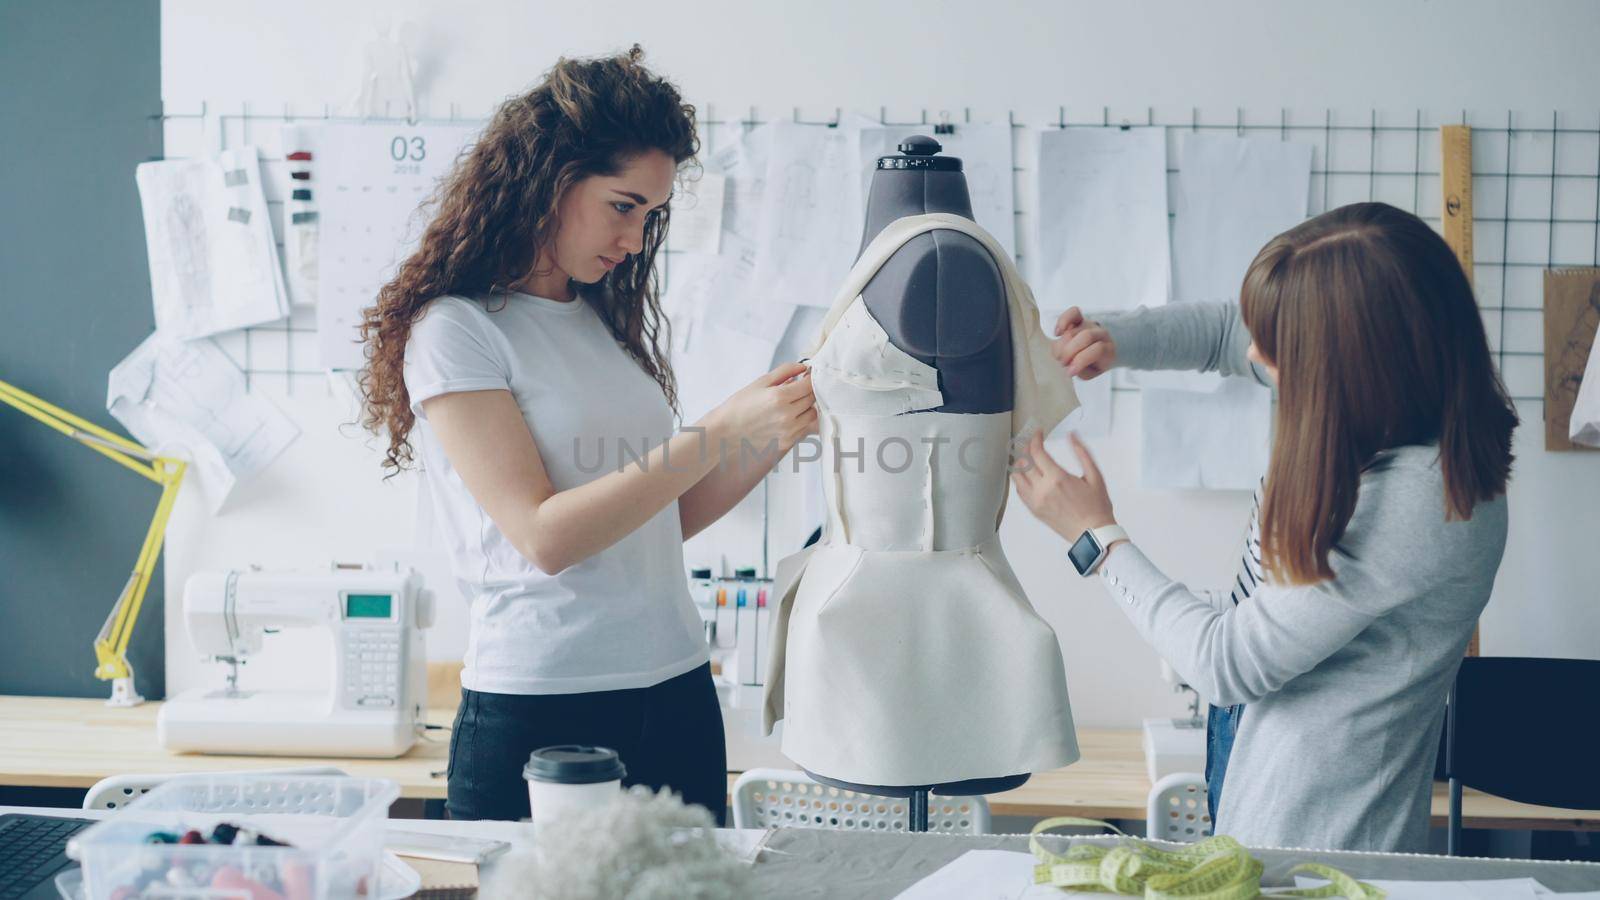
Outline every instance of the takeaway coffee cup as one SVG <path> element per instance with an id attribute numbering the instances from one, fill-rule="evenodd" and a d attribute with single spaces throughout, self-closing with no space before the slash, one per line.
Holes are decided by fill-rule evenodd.
<path id="1" fill-rule="evenodd" d="M 536 832 L 546 825 L 575 813 L 607 805 L 621 797 L 621 780 L 627 772 L 616 751 L 604 747 L 581 745 L 557 745 L 536 750 L 531 754 L 523 774 L 528 786 L 532 818 Z"/>

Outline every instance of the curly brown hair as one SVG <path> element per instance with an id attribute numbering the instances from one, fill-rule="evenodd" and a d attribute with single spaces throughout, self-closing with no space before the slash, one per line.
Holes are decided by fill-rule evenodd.
<path id="1" fill-rule="evenodd" d="M 375 434 L 388 433 L 389 445 L 383 463 L 391 478 L 413 461 L 409 435 L 415 422 L 403 376 L 404 350 L 412 327 L 432 300 L 442 295 L 501 294 L 528 274 L 558 231 L 557 206 L 567 191 L 588 176 L 618 174 L 631 158 L 658 149 L 681 165 L 698 153 L 694 107 L 683 102 L 677 88 L 641 65 L 642 51 L 636 43 L 626 54 L 585 60 L 561 58 L 529 92 L 505 100 L 422 208 L 436 209 L 417 246 L 364 312 L 360 328 L 366 362 L 357 378 L 364 398 L 361 423 Z M 662 206 L 646 222 L 642 248 L 593 284 L 573 284 L 578 299 L 591 305 L 626 351 L 660 386 L 669 404 L 677 410 L 676 384 L 663 350 L 670 330 L 661 310 L 654 261 L 669 225 L 669 208 Z"/>

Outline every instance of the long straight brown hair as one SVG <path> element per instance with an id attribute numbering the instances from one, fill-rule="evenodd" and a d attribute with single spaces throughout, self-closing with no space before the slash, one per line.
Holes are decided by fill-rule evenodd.
<path id="1" fill-rule="evenodd" d="M 1241 312 L 1259 353 L 1279 370 L 1276 431 L 1261 510 L 1263 564 L 1281 582 L 1306 585 L 1334 577 L 1327 558 L 1343 535 L 1355 507 L 1361 474 L 1383 449 L 1437 441 L 1445 486 L 1444 519 L 1469 520 L 1475 505 L 1505 492 L 1512 462 L 1511 436 L 1518 417 L 1492 362 L 1482 320 L 1463 268 L 1442 238 L 1416 216 L 1384 203 L 1359 203 L 1337 208 L 1294 227 L 1267 243 L 1248 269 L 1241 293 Z"/>

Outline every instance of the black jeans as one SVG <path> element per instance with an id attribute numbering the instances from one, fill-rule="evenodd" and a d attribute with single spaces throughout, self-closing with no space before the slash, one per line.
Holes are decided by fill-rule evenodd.
<path id="1" fill-rule="evenodd" d="M 522 770 L 533 750 L 557 744 L 601 745 L 617 750 L 627 770 L 624 785 L 643 784 L 653 788 L 670 787 L 686 801 L 710 809 L 719 826 L 725 823 L 726 783 L 726 752 L 722 717 L 708 663 L 690 672 L 646 688 L 572 694 L 518 695 L 479 692 L 464 689 L 453 727 L 448 768 L 448 812 L 451 819 L 516 820 L 530 816 L 529 798 Z"/>

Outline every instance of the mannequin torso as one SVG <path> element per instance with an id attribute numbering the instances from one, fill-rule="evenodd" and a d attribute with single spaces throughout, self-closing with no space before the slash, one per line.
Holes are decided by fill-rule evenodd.
<path id="1" fill-rule="evenodd" d="M 1013 410 L 1014 380 L 1009 314 L 1002 274 L 987 250 L 975 238 L 952 230 L 919 234 L 895 251 L 861 291 L 865 307 L 896 347 L 937 371 L 944 404 L 933 411 L 949 413 L 998 413 Z M 972 219 L 970 196 L 957 159 L 934 156 L 940 148 L 935 140 L 917 135 L 901 145 L 903 156 L 881 159 L 869 192 L 862 249 L 890 223 L 903 217 L 932 213 L 949 213 Z M 881 796 L 910 797 L 918 790 L 947 795 L 978 795 L 1010 790 L 1029 780 L 1028 772 L 935 785 L 860 785 L 807 771 L 814 780 L 837 787 Z"/>

